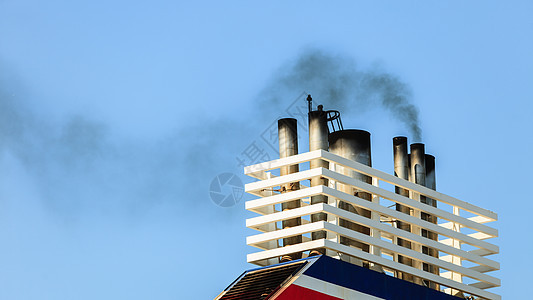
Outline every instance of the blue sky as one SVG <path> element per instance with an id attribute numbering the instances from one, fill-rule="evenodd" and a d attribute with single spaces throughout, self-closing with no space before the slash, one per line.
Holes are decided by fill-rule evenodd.
<path id="1" fill-rule="evenodd" d="M 409 101 L 419 109 L 423 143 L 437 159 L 437 187 L 440 191 L 499 213 L 500 253 L 502 288 L 493 290 L 507 298 L 526 299 L 532 240 L 524 237 L 533 205 L 529 198 L 533 145 L 533 104 L 533 3 L 529 1 L 431 1 L 338 1 L 332 2 L 306 1 L 239 1 L 186 3 L 174 1 L 0 1 L 0 280 L 0 299 L 211 299 L 248 267 L 244 257 L 254 249 L 246 247 L 244 219 L 252 215 L 244 211 L 243 201 L 230 208 L 217 207 L 209 199 L 209 183 L 221 172 L 242 173 L 235 160 L 278 117 L 303 90 L 314 95 L 317 103 L 331 104 L 315 83 L 277 92 L 277 103 L 265 101 L 274 81 L 305 51 L 315 51 L 353 63 L 360 71 L 389 73 L 408 87 Z M 345 102 L 344 126 L 372 131 L 373 165 L 380 170 L 392 172 L 392 136 L 411 134 L 406 126 L 376 102 Z M 304 136 L 299 147 L 306 149 Z"/>

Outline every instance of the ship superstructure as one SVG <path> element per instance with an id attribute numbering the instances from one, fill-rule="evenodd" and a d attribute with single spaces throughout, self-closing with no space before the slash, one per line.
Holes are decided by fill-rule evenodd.
<path id="1" fill-rule="evenodd" d="M 257 234 L 247 237 L 247 244 L 258 249 L 247 256 L 247 261 L 262 268 L 245 272 L 216 299 L 432 299 L 475 298 L 496 300 L 502 298 L 488 289 L 500 286 L 500 280 L 492 275 L 501 265 L 490 257 L 499 252 L 499 247 L 489 242 L 499 234 L 489 223 L 498 220 L 496 213 L 436 191 L 435 158 L 425 153 L 425 145 L 420 143 L 408 144 L 406 137 L 393 137 L 394 175 L 372 168 L 370 133 L 364 130 L 344 129 L 338 111 L 325 111 L 321 105 L 314 110 L 309 96 L 309 152 L 298 153 L 297 119 L 286 118 L 278 120 L 279 148 L 280 158 L 246 167 L 243 173 L 258 180 L 246 185 L 245 190 L 258 198 L 245 203 L 248 210 L 258 215 L 246 220 L 246 227 L 256 230 Z M 247 298 L 246 292 L 258 286 L 256 293 Z M 320 270 L 311 275 L 309 269 Z M 314 298 L 305 293 L 314 293 Z"/>

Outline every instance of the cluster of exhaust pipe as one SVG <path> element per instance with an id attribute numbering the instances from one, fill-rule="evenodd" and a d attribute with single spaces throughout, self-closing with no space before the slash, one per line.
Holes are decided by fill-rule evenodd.
<path id="1" fill-rule="evenodd" d="M 371 146 L 370 133 L 363 130 L 329 130 L 328 123 L 328 112 L 323 110 L 322 104 L 318 106 L 316 110 L 312 110 L 311 101 L 309 96 L 309 111 L 308 115 L 309 127 L 309 151 L 322 149 L 345 158 L 356 161 L 371 167 Z M 408 153 L 408 143 L 406 137 L 393 137 L 393 143 L 395 176 L 427 187 L 436 190 L 435 171 L 435 157 L 425 154 L 424 144 L 416 143 L 410 145 L 410 153 Z M 297 120 L 292 118 L 286 118 L 278 120 L 279 148 L 280 158 L 286 157 L 298 154 Z M 398 262 L 436 274 L 440 273 L 437 267 L 428 264 L 417 265 L 417 261 L 398 255 Z M 433 223 L 437 223 L 437 217 L 428 214 L 414 211 L 405 205 L 396 204 L 397 211 L 418 217 Z M 341 191 L 368 201 L 372 201 L 372 195 L 366 192 L 358 190 L 348 185 L 337 183 L 337 188 Z M 436 207 L 436 201 L 413 193 L 397 186 L 394 191 L 400 195 L 411 198 Z M 341 166 L 336 166 L 336 172 L 372 184 L 372 178 Z M 418 249 L 408 241 L 398 238 L 396 243 L 400 246 L 419 251 L 437 258 L 439 253 L 434 249 L 423 246 L 422 249 Z M 338 207 L 365 217 L 371 218 L 370 211 L 348 203 L 340 201 Z M 402 222 L 393 220 L 397 228 L 419 234 L 430 239 L 437 240 L 437 234 L 424 230 L 420 232 L 414 232 L 410 225 Z M 341 219 L 339 225 L 370 236 L 370 228 Z M 439 288 L 434 282 L 423 281 L 408 274 L 397 272 L 396 276 L 402 279 L 431 287 L 435 289 Z M 342 236 L 339 243 L 369 252 L 370 246 Z M 301 225 L 301 218 L 295 218 L 281 222 L 283 229 Z M 294 245 L 302 242 L 302 235 L 282 239 L 284 246 Z M 329 163 L 323 160 L 315 159 L 310 162 L 310 168 L 330 168 Z M 284 175 L 299 172 L 298 164 L 281 168 L 280 175 Z M 294 182 L 281 187 L 281 193 L 300 189 L 299 182 Z M 328 197 L 324 195 L 311 196 L 311 204 L 328 203 Z M 282 204 L 283 211 L 300 207 L 300 199 Z M 328 180 L 324 178 L 311 178 L 310 186 L 328 185 Z M 324 212 L 311 215 L 311 222 L 327 221 L 327 216 Z M 302 253 L 294 253 L 280 258 L 281 262 L 302 258 Z M 311 239 L 316 240 L 327 238 L 326 231 L 312 232 Z M 325 249 L 314 249 L 308 255 L 315 255 L 326 254 Z M 353 263 L 368 267 L 368 263 L 351 258 L 347 258 Z"/>
<path id="2" fill-rule="evenodd" d="M 410 145 L 410 153 L 408 153 L 408 143 L 406 137 L 393 137 L 394 164 L 394 174 L 398 177 L 427 187 L 436 190 L 435 164 L 435 157 L 425 153 L 425 145 L 420 143 L 415 143 Z M 412 198 L 426 204 L 436 207 L 436 201 L 422 195 L 418 195 L 411 193 L 407 190 L 399 187 L 395 187 L 395 192 L 400 195 Z M 400 204 L 396 204 L 396 210 L 403 213 L 419 217 L 425 220 L 437 224 L 437 219 L 435 216 L 422 212 L 418 215 L 408 207 Z M 438 258 L 438 252 L 434 249 L 424 246 L 420 249 L 418 249 L 408 241 L 398 238 L 397 245 L 425 253 Z M 397 272 L 398 277 L 405 280 L 425 285 L 435 289 L 439 288 L 434 282 L 423 282 L 409 274 Z M 418 268 L 420 268 L 417 262 L 404 256 L 398 255 L 398 262 L 404 264 Z M 422 228 L 421 232 L 413 232 L 434 240 L 438 240 L 438 235 Z M 439 270 L 435 266 L 424 263 L 422 267 L 424 270 L 435 274 L 439 274 Z M 397 228 L 407 231 L 412 232 L 411 226 L 400 221 L 396 221 Z"/>

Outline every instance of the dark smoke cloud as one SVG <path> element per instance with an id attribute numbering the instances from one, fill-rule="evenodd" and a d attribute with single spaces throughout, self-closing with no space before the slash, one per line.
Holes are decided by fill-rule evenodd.
<path id="1" fill-rule="evenodd" d="M 11 72 L 3 72 L 0 76 L 0 153 L 5 157 L 12 157 L 21 163 L 32 177 L 48 208 L 73 215 L 89 210 L 112 212 L 120 211 L 137 214 L 163 203 L 175 204 L 176 210 L 203 208 L 213 212 L 229 211 L 220 209 L 211 202 L 208 189 L 210 180 L 223 171 L 242 172 L 236 166 L 234 154 L 241 150 L 242 144 L 227 144 L 231 136 L 243 131 L 241 124 L 232 121 L 202 120 L 187 127 L 177 123 L 177 128 L 159 139 L 143 140 L 119 135 L 107 123 L 85 113 L 70 116 L 62 120 L 51 119 L 30 106 L 32 96 L 18 80 L 6 76 Z"/>
<path id="2" fill-rule="evenodd" d="M 261 94 L 261 99 L 264 107 L 279 107 L 289 98 L 299 94 L 303 90 L 311 93 L 313 97 L 326 105 L 326 107 L 348 112 L 356 110 L 366 110 L 371 106 L 377 104 L 384 108 L 408 128 L 416 141 L 421 141 L 421 130 L 419 124 L 418 110 L 411 102 L 412 96 L 409 87 L 396 76 L 379 70 L 365 70 L 359 69 L 354 61 L 349 57 L 341 55 L 336 55 L 316 49 L 310 49 L 302 53 L 294 60 L 281 67 Z"/>

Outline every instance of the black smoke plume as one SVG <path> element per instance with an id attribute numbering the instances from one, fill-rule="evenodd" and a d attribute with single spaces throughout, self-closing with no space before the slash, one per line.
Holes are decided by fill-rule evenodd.
<path id="1" fill-rule="evenodd" d="M 365 70 L 359 69 L 354 60 L 347 56 L 333 54 L 315 49 L 305 51 L 295 59 L 281 67 L 263 91 L 261 99 L 272 107 L 279 107 L 282 101 L 286 100 L 289 95 L 297 95 L 303 90 L 311 92 L 314 98 L 330 107 L 346 112 L 355 110 L 362 111 L 373 105 L 378 104 L 384 108 L 407 127 L 416 141 L 421 141 L 421 133 L 417 108 L 411 103 L 412 97 L 409 87 L 396 76 L 380 70 Z"/>
<path id="2" fill-rule="evenodd" d="M 186 126 L 181 125 L 160 138 L 148 140 L 120 135 L 107 123 L 85 112 L 68 116 L 64 119 L 51 118 L 39 111 L 37 105 L 32 105 L 32 94 L 15 76 L 15 72 L 7 71 L 0 74 L 0 157 L 11 157 L 22 164 L 49 209 L 71 215 L 88 210 L 111 212 L 124 212 L 135 215 L 142 215 L 145 211 L 163 204 L 169 204 L 177 210 L 206 208 L 212 211 L 222 211 L 209 200 L 209 181 L 222 171 L 242 172 L 242 168 L 236 168 L 235 156 L 245 145 L 237 143 L 228 146 L 231 136 L 244 130 L 239 122 L 210 120 L 205 120 Z"/>

